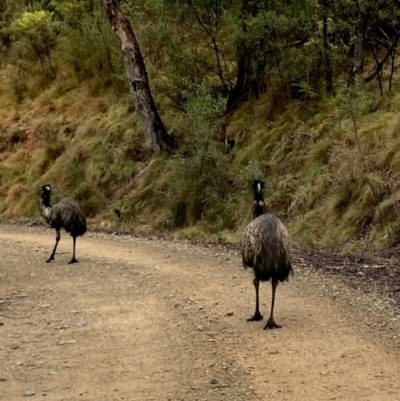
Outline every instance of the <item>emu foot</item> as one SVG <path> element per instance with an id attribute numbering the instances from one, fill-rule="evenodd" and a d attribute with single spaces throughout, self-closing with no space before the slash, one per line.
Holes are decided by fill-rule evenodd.
<path id="1" fill-rule="evenodd" d="M 264 328 L 263 329 L 265 330 L 270 329 L 281 328 L 282 326 L 275 323 L 274 319 L 271 317 L 270 317 L 267 322 Z"/>
<path id="2" fill-rule="evenodd" d="M 263 319 L 263 317 L 260 313 L 259 311 L 255 311 L 257 312 L 251 317 L 246 320 L 249 321 L 259 321 Z"/>
<path id="3" fill-rule="evenodd" d="M 67 264 L 73 264 L 78 262 L 79 261 L 75 258 L 71 259 L 71 261 Z"/>
<path id="4" fill-rule="evenodd" d="M 54 261 L 54 256 L 50 256 L 50 257 L 47 261 L 46 259 L 46 263 L 48 263 L 52 261 L 53 259 Z"/>

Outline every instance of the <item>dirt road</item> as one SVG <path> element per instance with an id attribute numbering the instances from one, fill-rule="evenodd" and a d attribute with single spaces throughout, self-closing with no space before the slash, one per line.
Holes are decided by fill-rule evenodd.
<path id="1" fill-rule="evenodd" d="M 270 331 L 261 330 L 265 322 L 245 322 L 254 311 L 254 292 L 250 273 L 241 268 L 239 255 L 217 248 L 207 248 L 161 241 L 90 233 L 77 242 L 78 264 L 68 265 L 72 244 L 71 238 L 63 234 L 54 263 L 45 263 L 53 245 L 54 231 L 46 229 L 0 225 L 0 399 L 10 401 L 28 398 L 34 399 L 107 401 L 116 400 L 248 400 L 305 401 L 341 400 L 400 401 L 400 344 L 398 336 L 398 316 L 379 299 L 372 299 L 332 278 L 295 265 L 296 273 L 289 283 L 278 287 L 275 318 L 283 329 Z M 261 311 L 268 315 L 271 293 L 269 283 L 261 286 Z"/>

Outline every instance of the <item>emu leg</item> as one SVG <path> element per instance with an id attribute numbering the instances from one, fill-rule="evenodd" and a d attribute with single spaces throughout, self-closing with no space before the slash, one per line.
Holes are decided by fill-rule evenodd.
<path id="1" fill-rule="evenodd" d="M 260 313 L 259 308 L 259 280 L 255 277 L 253 281 L 254 287 L 255 287 L 256 297 L 256 307 L 254 316 L 246 320 L 249 321 L 258 321 L 263 319 L 263 317 Z"/>
<path id="2" fill-rule="evenodd" d="M 275 299 L 275 295 L 276 289 L 278 282 L 273 280 L 272 283 L 272 294 L 271 311 L 270 316 L 263 330 L 268 329 L 281 328 L 282 326 L 275 323 L 273 315 Z"/>
<path id="3" fill-rule="evenodd" d="M 56 229 L 56 242 L 53 250 L 51 255 L 47 261 L 46 261 L 47 263 L 53 260 L 54 260 L 54 256 L 57 248 L 58 243 L 60 239 L 60 230 L 58 229 Z"/>
<path id="4" fill-rule="evenodd" d="M 76 241 L 76 237 L 74 235 L 73 238 L 73 253 L 71 261 L 70 260 L 69 264 L 77 263 L 78 262 L 75 256 Z"/>

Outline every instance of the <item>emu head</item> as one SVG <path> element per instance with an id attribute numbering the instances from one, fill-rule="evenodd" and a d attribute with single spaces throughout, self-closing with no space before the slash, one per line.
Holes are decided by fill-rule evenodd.
<path id="1" fill-rule="evenodd" d="M 50 204 L 51 190 L 51 186 L 47 184 L 41 187 L 41 194 L 43 202 L 47 205 Z"/>
<path id="2" fill-rule="evenodd" d="M 254 192 L 253 213 L 253 218 L 255 218 L 261 215 L 266 213 L 266 210 L 264 200 L 262 193 L 262 189 L 264 188 L 264 182 L 259 180 L 254 180 L 252 187 L 253 187 Z"/>
<path id="3" fill-rule="evenodd" d="M 264 182 L 259 180 L 254 180 L 253 184 L 252 186 L 255 194 L 261 194 L 264 187 Z"/>

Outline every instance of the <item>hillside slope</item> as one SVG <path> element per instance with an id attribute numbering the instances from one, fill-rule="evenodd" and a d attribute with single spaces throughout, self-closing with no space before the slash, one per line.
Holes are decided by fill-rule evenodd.
<path id="1" fill-rule="evenodd" d="M 358 96 L 356 89 L 318 102 L 292 101 L 279 111 L 271 107 L 271 100 L 266 96 L 245 103 L 232 115 L 209 127 L 198 123 L 196 115 L 166 111 L 164 115 L 167 127 L 179 138 L 180 149 L 170 160 L 163 157 L 152 159 L 143 142 L 142 132 L 128 97 L 105 90 L 96 96 L 85 83 L 67 88 L 63 83 L 56 82 L 34 99 L 18 103 L 13 98 L 6 79 L 1 79 L 0 114 L 0 213 L 3 219 L 17 219 L 37 217 L 38 188 L 48 182 L 54 185 L 56 198 L 66 194 L 77 198 L 85 212 L 94 222 L 125 227 L 150 226 L 155 229 L 175 231 L 192 236 L 220 236 L 235 240 L 249 219 L 251 196 L 249 185 L 250 179 L 261 178 L 266 181 L 267 207 L 287 223 L 295 243 L 312 246 L 327 246 L 340 249 L 344 246 L 381 246 L 397 243 L 400 232 L 399 222 L 400 124 L 399 112 L 400 94 L 379 97 L 375 88 Z M 225 148 L 224 135 L 235 140 L 235 147 Z M 205 135 L 200 138 L 192 137 L 197 126 Z M 6 78 L 6 70 L 2 70 L 1 77 Z"/>

